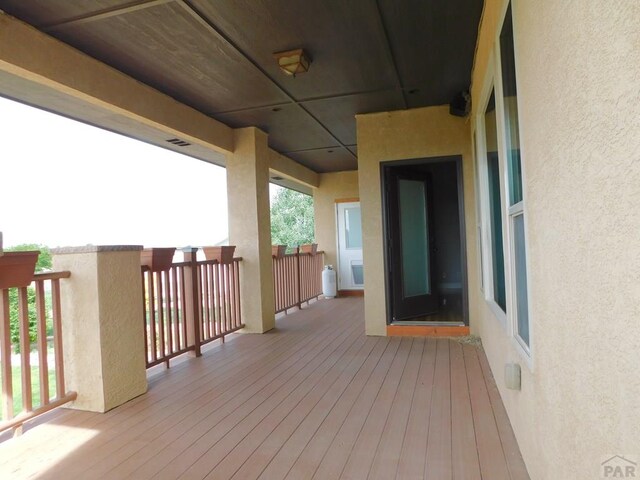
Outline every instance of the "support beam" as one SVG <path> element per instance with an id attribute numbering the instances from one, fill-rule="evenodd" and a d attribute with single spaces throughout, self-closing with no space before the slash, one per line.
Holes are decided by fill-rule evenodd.
<path id="1" fill-rule="evenodd" d="M 271 169 L 281 175 L 291 179 L 306 186 L 317 188 L 320 183 L 320 175 L 310 169 L 271 149 L 269 151 L 269 165 Z"/>
<path id="2" fill-rule="evenodd" d="M 139 136 L 150 135 L 149 131 L 157 132 L 160 143 L 169 138 L 176 137 L 193 144 L 201 149 L 224 154 L 233 150 L 233 130 L 227 126 L 126 75 L 50 36 L 10 16 L 0 12 L 0 93 L 82 121 L 158 144 L 158 138 L 146 139 Z M 141 125 L 141 135 L 136 135 L 130 124 Z M 185 150 L 183 152 L 200 158 L 204 155 Z"/>
<path id="3" fill-rule="evenodd" d="M 266 134 L 255 127 L 234 130 L 235 152 L 227 156 L 227 179 L 229 223 L 229 243 L 237 246 L 238 255 L 243 258 L 242 267 L 241 295 L 243 318 L 248 332 L 263 333 L 275 327 L 271 247 L 269 189 L 269 151 Z"/>

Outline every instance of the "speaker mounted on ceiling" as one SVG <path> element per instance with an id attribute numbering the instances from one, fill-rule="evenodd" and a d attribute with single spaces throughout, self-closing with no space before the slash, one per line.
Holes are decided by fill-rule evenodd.
<path id="1" fill-rule="evenodd" d="M 450 114 L 454 116 L 463 117 L 468 116 L 471 110 L 471 97 L 469 91 L 463 91 L 455 95 L 450 104 Z"/>

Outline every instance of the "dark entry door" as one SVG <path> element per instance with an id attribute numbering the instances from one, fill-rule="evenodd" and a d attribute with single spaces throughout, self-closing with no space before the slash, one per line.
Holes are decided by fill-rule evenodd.
<path id="1" fill-rule="evenodd" d="M 392 312 L 394 320 L 406 320 L 435 313 L 438 309 L 438 300 L 434 275 L 435 271 L 436 248 L 433 224 L 433 211 L 430 174 L 394 168 L 387 170 L 388 201 L 387 212 L 389 239 L 393 305 Z"/>

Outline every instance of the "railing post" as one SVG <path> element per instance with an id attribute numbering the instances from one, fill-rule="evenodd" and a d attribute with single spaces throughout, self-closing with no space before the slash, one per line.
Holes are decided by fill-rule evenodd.
<path id="1" fill-rule="evenodd" d="M 186 247 L 182 249 L 184 257 L 184 261 L 191 264 L 185 267 L 184 273 L 185 291 L 186 323 L 187 327 L 187 343 L 194 345 L 194 355 L 197 357 L 201 356 L 201 340 L 200 309 L 199 311 L 200 298 L 198 284 L 197 247 Z"/>
<path id="2" fill-rule="evenodd" d="M 302 304 L 301 299 L 301 284 L 302 280 L 301 275 L 301 266 L 300 251 L 300 247 L 298 246 L 295 251 L 296 267 L 297 280 L 296 283 L 296 292 L 297 298 L 296 296 L 297 304 L 298 309 L 301 309 Z"/>
<path id="3" fill-rule="evenodd" d="M 226 165 L 228 201 L 229 243 L 237 246 L 237 252 L 243 259 L 243 273 L 241 285 L 241 301 L 246 333 L 263 333 L 275 327 L 270 226 L 269 201 L 270 154 L 267 134 L 254 127 L 234 129 L 234 150 L 227 158 Z"/>
<path id="4" fill-rule="evenodd" d="M 140 271 L 140 256 L 141 246 L 87 246 L 53 249 L 53 266 L 56 271 L 71 271 L 72 275 L 62 283 L 63 294 L 57 302 L 59 291 L 57 282 L 53 281 L 52 290 L 54 317 L 54 336 L 56 340 L 56 365 L 62 365 L 61 352 L 64 362 L 65 383 L 68 390 L 77 392 L 77 398 L 70 408 L 100 412 L 108 411 L 146 392 L 147 384 L 144 340 L 143 309 L 140 300 L 143 294 Z M 64 386 L 60 375 L 57 382 L 59 396 Z M 62 314 L 62 333 L 58 320 Z M 59 352 L 61 345 L 65 345 L 63 351 Z"/>

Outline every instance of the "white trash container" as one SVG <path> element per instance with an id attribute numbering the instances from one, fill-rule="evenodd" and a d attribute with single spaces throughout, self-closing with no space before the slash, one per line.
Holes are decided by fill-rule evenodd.
<path id="1" fill-rule="evenodd" d="M 322 273 L 322 284 L 323 296 L 326 298 L 332 298 L 336 297 L 337 293 L 336 278 L 336 273 L 331 265 L 326 265 Z"/>

